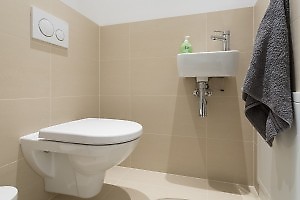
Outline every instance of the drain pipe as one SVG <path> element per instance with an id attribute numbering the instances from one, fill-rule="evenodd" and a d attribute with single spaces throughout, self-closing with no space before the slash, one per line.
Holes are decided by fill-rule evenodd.
<path id="1" fill-rule="evenodd" d="M 198 83 L 197 81 L 198 87 L 193 93 L 194 95 L 199 97 L 199 116 L 202 117 L 206 117 L 207 115 L 207 103 L 206 96 L 211 96 L 212 94 L 212 92 L 208 90 L 208 82 L 206 81 L 199 81 Z"/>
<path id="2" fill-rule="evenodd" d="M 207 87 L 207 82 L 201 82 L 203 81 L 199 82 L 198 81 L 199 97 L 199 113 L 200 117 L 206 117 L 207 115 L 207 101 L 205 97 L 205 95 Z"/>

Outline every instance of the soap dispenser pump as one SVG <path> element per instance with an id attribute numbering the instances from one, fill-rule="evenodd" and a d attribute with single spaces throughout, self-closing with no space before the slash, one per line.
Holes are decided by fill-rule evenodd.
<path id="1" fill-rule="evenodd" d="M 180 47 L 180 53 L 192 53 L 192 46 L 188 39 L 189 39 L 190 36 L 185 36 L 185 40 L 183 42 Z"/>

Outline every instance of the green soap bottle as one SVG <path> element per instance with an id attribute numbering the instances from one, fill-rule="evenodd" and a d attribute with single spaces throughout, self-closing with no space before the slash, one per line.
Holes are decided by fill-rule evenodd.
<path id="1" fill-rule="evenodd" d="M 189 39 L 190 36 L 185 36 L 185 40 L 183 42 L 180 47 L 180 53 L 192 53 L 192 46 L 188 39 Z"/>

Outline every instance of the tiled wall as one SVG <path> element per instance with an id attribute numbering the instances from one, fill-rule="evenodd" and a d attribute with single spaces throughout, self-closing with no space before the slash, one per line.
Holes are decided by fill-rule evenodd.
<path id="1" fill-rule="evenodd" d="M 10 185 L 17 186 L 19 190 L 19 200 L 47 200 L 54 196 L 44 192 L 44 185 L 42 179 L 31 170 L 24 160 L 19 145 L 19 137 L 50 125 L 85 117 L 97 117 L 99 112 L 99 42 L 99 27 L 85 18 L 73 11 L 57 0 L 0 0 L 0 7 L 0 185 Z M 67 50 L 30 39 L 30 5 L 34 5 L 61 18 L 69 23 L 70 29 L 70 48 Z"/>
<path id="2" fill-rule="evenodd" d="M 243 110 L 244 105 L 241 99 L 241 89 L 244 77 L 247 70 L 252 49 L 253 31 L 253 7 L 241 9 L 148 21 L 108 26 L 101 27 L 100 42 L 100 113 L 101 117 L 133 120 L 141 123 L 144 127 L 144 133 L 139 145 L 133 153 L 122 165 L 138 168 L 217 180 L 247 184 L 253 185 L 253 166 L 254 158 L 253 129 L 244 117 Z M 213 96 L 208 98 L 208 118 L 202 118 L 198 117 L 198 99 L 191 94 L 196 87 L 194 78 L 179 78 L 177 74 L 176 57 L 180 45 L 185 35 L 190 35 L 194 51 L 203 51 L 222 50 L 221 42 L 211 41 L 210 36 L 214 30 L 231 30 L 231 48 L 241 51 L 237 78 L 213 79 L 209 81 L 210 87 L 214 92 Z"/>
<path id="3" fill-rule="evenodd" d="M 294 63 L 294 73 L 295 87 L 295 91 L 300 91 L 300 78 L 299 80 L 300 74 L 300 57 L 298 56 L 300 53 L 300 42 L 299 38 L 300 30 L 300 1 L 298 0 L 290 0 L 291 16 L 291 21 L 292 37 L 293 43 Z"/>

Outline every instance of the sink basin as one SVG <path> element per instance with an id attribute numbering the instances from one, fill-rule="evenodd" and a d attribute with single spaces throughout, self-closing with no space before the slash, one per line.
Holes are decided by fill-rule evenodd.
<path id="1" fill-rule="evenodd" d="M 206 79 L 209 77 L 222 77 L 235 76 L 237 71 L 239 51 L 235 50 L 231 50 L 229 51 L 225 51 L 203 52 L 189 53 L 177 54 L 177 61 L 178 73 L 180 77 L 197 77 L 197 79 Z"/>

